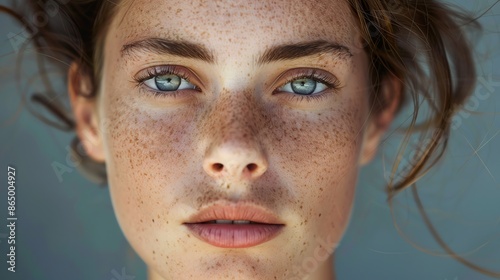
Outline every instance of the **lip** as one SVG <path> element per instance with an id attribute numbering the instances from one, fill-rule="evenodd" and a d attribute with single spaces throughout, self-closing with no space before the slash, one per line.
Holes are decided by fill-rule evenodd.
<path id="1" fill-rule="evenodd" d="M 270 211 L 265 208 L 248 203 L 231 203 L 225 204 L 219 203 L 202 210 L 189 218 L 187 222 L 183 223 L 197 238 L 216 247 L 229 248 L 243 248 L 255 246 L 266 242 L 278 236 L 282 231 L 285 225 L 279 218 Z M 247 220 L 253 222 L 252 224 L 220 224 L 204 223 L 214 220 Z"/>

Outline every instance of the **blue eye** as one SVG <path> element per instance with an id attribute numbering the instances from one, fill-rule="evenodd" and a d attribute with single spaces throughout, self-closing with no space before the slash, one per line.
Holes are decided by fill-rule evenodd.
<path id="1" fill-rule="evenodd" d="M 185 79 L 177 75 L 173 74 L 165 74 L 163 75 L 158 75 L 151 78 L 143 81 L 144 84 L 154 90 L 159 91 L 175 91 L 185 89 L 196 89 L 196 86 L 192 84 Z"/>
<path id="2" fill-rule="evenodd" d="M 301 95 L 309 95 L 318 93 L 324 91 L 329 86 L 312 78 L 303 77 L 305 78 L 296 79 L 287 83 L 278 89 L 280 91 L 293 93 Z"/>

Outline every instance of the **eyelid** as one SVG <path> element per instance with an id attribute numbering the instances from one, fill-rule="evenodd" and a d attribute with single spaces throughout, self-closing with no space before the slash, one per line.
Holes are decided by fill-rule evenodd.
<path id="1" fill-rule="evenodd" d="M 153 77 L 168 74 L 166 73 L 177 75 L 183 79 L 184 79 L 196 86 L 199 89 L 201 84 L 199 77 L 190 69 L 186 67 L 178 65 L 156 65 L 158 66 L 153 66 L 142 70 L 135 74 L 133 78 L 136 82 L 141 83 Z"/>
<path id="2" fill-rule="evenodd" d="M 332 74 L 324 70 L 316 68 L 295 68 L 284 72 L 278 76 L 272 84 L 274 89 L 278 89 L 295 80 L 302 78 L 313 78 L 322 83 L 328 86 L 329 88 L 334 87 L 339 87 L 339 80 Z"/>

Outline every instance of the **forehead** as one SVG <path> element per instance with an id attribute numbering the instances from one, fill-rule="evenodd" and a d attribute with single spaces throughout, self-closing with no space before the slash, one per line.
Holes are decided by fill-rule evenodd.
<path id="1" fill-rule="evenodd" d="M 346 0 L 266 0 L 185 0 L 181 1 L 163 0 L 124 0 L 114 21 L 118 39 L 124 42 L 143 37 L 154 36 L 175 39 L 189 39 L 196 42 L 216 42 L 221 43 L 238 42 L 242 45 L 251 45 L 264 42 L 269 45 L 300 41 L 323 39 L 345 44 L 353 41 L 353 36 L 356 25 L 348 4 Z"/>

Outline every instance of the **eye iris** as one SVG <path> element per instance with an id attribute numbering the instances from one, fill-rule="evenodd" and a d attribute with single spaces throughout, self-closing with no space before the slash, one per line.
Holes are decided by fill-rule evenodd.
<path id="1" fill-rule="evenodd" d="M 174 91 L 178 89 L 181 83 L 181 79 L 179 76 L 170 74 L 168 75 L 164 75 L 155 77 L 155 83 L 158 89 L 164 91 Z"/>
<path id="2" fill-rule="evenodd" d="M 307 78 L 302 78 L 304 79 L 298 79 L 293 81 L 291 84 L 292 89 L 295 93 L 303 95 L 307 95 L 313 93 L 316 88 L 317 84 L 317 82 L 311 79 Z"/>

